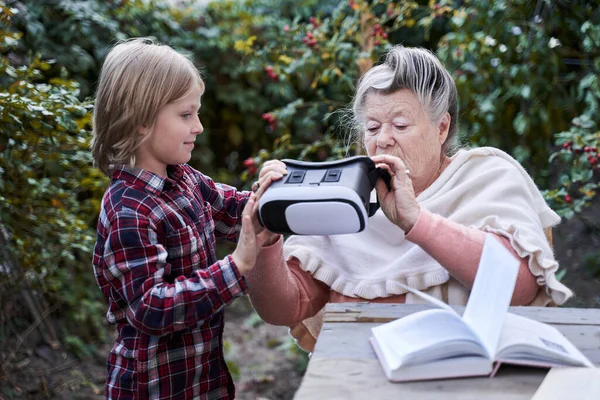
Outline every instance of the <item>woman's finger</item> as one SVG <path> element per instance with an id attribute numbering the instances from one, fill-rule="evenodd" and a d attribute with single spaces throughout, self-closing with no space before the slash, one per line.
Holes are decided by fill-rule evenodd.
<path id="1" fill-rule="evenodd" d="M 386 184 L 384 180 L 379 178 L 376 182 L 375 187 L 377 194 L 380 199 L 383 198 L 388 195 L 389 192 Z M 393 191 L 395 187 L 394 184 L 394 180 L 391 180 L 391 190 Z"/>
<path id="2" fill-rule="evenodd" d="M 267 161 L 263 164 L 264 166 L 273 167 L 277 169 L 286 169 L 286 164 L 279 160 L 270 160 L 268 161 Z"/>
<path id="3" fill-rule="evenodd" d="M 376 167 L 379 168 L 383 169 L 389 172 L 392 177 L 396 174 L 391 170 L 391 168 L 388 164 L 382 163 L 379 164 L 376 164 Z"/>
<path id="4" fill-rule="evenodd" d="M 383 168 L 387 168 L 390 173 L 394 175 L 398 174 L 402 174 L 410 175 L 410 170 L 406 166 L 406 164 L 398 157 L 387 155 L 378 155 L 371 157 L 372 159 L 378 167 Z"/>
<path id="5" fill-rule="evenodd" d="M 259 200 L 262 195 L 268 188 L 273 181 L 281 179 L 284 176 L 278 172 L 272 171 L 269 172 L 269 173 L 258 181 L 258 186 L 256 191 L 254 192 Z"/>
<path id="6" fill-rule="evenodd" d="M 273 171 L 278 172 L 283 175 L 287 174 L 287 169 L 286 165 L 282 162 L 278 160 L 271 160 L 264 163 L 259 174 L 259 179 L 261 178 L 269 172 Z"/>

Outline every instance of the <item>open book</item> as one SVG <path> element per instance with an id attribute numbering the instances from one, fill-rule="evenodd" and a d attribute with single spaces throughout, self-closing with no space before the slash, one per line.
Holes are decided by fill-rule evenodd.
<path id="1" fill-rule="evenodd" d="M 472 291 L 462 317 L 446 304 L 420 291 L 405 286 L 411 292 L 440 308 L 418 312 L 388 323 L 372 328 L 371 342 L 389 381 L 406 381 L 493 375 L 501 363 L 505 363 L 544 367 L 563 366 L 594 367 L 592 363 L 569 341 L 556 329 L 549 325 L 507 312 L 515 285 L 520 262 L 492 235 L 487 235 Z"/>

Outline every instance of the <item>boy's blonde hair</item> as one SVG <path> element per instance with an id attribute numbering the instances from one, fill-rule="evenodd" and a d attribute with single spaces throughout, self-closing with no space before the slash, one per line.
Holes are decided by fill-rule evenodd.
<path id="1" fill-rule="evenodd" d="M 109 176 L 113 167 L 118 164 L 135 166 L 135 152 L 146 138 L 138 131 L 142 126 L 150 127 L 155 123 L 158 112 L 165 106 L 185 96 L 192 90 L 199 87 L 202 92 L 205 87 L 199 71 L 187 57 L 166 45 L 159 44 L 149 38 L 135 38 L 118 43 L 107 55 L 100 74 L 93 116 L 93 138 L 91 147 L 94 162 L 99 169 Z"/>

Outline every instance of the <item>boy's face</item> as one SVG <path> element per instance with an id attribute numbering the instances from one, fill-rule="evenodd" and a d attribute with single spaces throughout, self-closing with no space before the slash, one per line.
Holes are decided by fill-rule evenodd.
<path id="1" fill-rule="evenodd" d="M 198 114 L 202 92 L 199 88 L 195 88 L 189 94 L 165 106 L 159 112 L 155 124 L 150 127 L 141 129 L 141 133 L 149 136 L 136 151 L 136 161 L 135 166 L 166 177 L 166 166 L 186 163 L 190 160 L 196 136 L 202 133 L 204 129 L 199 119 Z"/>

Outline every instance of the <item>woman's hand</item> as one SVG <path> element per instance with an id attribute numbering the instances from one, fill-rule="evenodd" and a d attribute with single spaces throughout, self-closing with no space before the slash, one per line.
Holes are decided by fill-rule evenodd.
<path id="1" fill-rule="evenodd" d="M 400 158 L 389 155 L 378 155 L 370 157 L 377 165 L 375 166 L 388 170 L 391 176 L 391 189 L 389 192 L 383 180 L 379 179 L 376 184 L 376 189 L 381 208 L 385 215 L 390 221 L 398 226 L 405 232 L 409 232 L 416 222 L 420 212 L 420 206 L 416 200 L 414 189 L 406 166 Z"/>
<path id="2" fill-rule="evenodd" d="M 257 192 L 259 188 L 266 184 L 268 186 L 273 181 L 281 179 L 285 175 L 287 174 L 287 169 L 286 165 L 282 162 L 278 160 L 271 160 L 264 163 L 260 170 L 259 175 L 258 181 L 254 182 L 252 186 L 252 191 Z"/>

